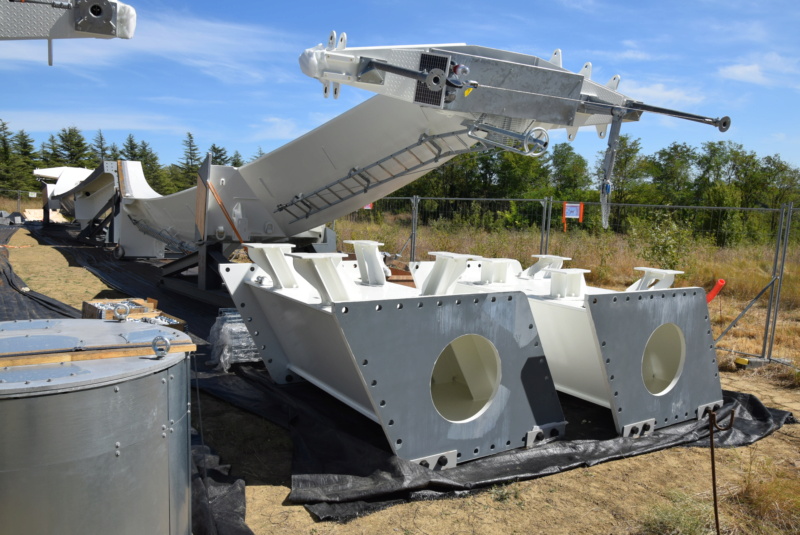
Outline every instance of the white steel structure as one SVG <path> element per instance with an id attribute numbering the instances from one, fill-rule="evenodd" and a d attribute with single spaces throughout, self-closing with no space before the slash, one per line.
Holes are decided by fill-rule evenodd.
<path id="1" fill-rule="evenodd" d="M 714 360 L 707 349 L 697 357 L 707 323 L 697 294 L 656 298 L 656 288 L 629 293 L 633 305 L 618 306 L 618 293 L 586 288 L 580 271 L 560 269 L 563 259 L 546 258 L 524 273 L 515 261 L 479 259 L 480 268 L 469 268 L 471 256 L 441 252 L 415 290 L 386 282 L 376 242 L 355 242 L 357 262 L 343 262 L 339 252 L 292 252 L 293 244 L 321 239 L 319 226 L 383 197 L 460 154 L 494 147 L 536 157 L 548 148 L 548 129 L 565 128 L 572 139 L 580 126 L 594 126 L 602 139 L 611 125 L 606 163 L 606 199 L 621 122 L 637 120 L 643 111 L 664 113 L 728 129 L 729 118 L 714 119 L 648 106 L 617 92 L 618 76 L 604 86 L 591 81 L 591 64 L 574 74 L 562 68 L 560 50 L 549 59 L 469 45 L 430 45 L 347 49 L 345 36 L 331 34 L 327 46 L 319 45 L 301 54 L 301 69 L 322 83 L 324 96 L 338 97 L 342 83 L 373 91 L 378 95 L 300 138 L 240 168 L 202 164 L 196 188 L 165 197 L 153 195 L 136 165 L 108 162 L 65 195 L 84 200 L 116 222 L 109 235 L 121 256 L 160 256 L 167 245 L 174 250 L 216 256 L 224 280 L 275 381 L 308 380 L 381 425 L 395 454 L 434 469 L 563 435 L 565 423 L 554 386 L 613 409 L 620 433 L 637 436 L 674 421 L 704 415 L 701 400 L 721 401 L 718 378 L 705 380 Z M 225 264 L 224 251 L 245 242 L 255 264 Z M 211 275 L 200 260 L 200 280 Z M 177 261 L 175 271 L 185 269 L 189 263 Z M 624 331 L 636 321 L 635 333 Z"/>
<path id="2" fill-rule="evenodd" d="M 533 56 L 468 45 L 421 45 L 373 48 L 347 48 L 344 33 L 337 39 L 333 33 L 327 46 L 319 45 L 304 52 L 300 58 L 302 71 L 322 82 L 324 95 L 338 96 L 341 83 L 375 91 L 378 95 L 292 142 L 240 168 L 204 164 L 196 188 L 160 198 L 135 183 L 145 179 L 139 174 L 121 177 L 115 165 L 104 164 L 101 173 L 117 174 L 115 191 L 122 202 L 119 213 L 145 235 L 159 239 L 167 245 L 202 243 L 224 243 L 300 241 L 319 240 L 322 232 L 314 229 L 392 192 L 460 154 L 495 147 L 536 156 L 548 148 L 548 129 L 565 128 L 572 139 L 581 126 L 594 126 L 602 138 L 611 124 L 610 149 L 616 142 L 620 121 L 637 121 L 643 111 L 666 113 L 728 129 L 729 118 L 713 119 L 644 105 L 618 92 L 619 76 L 613 77 L 606 86 L 591 81 L 591 64 L 586 64 L 579 74 L 561 68 L 561 52 L 557 50 L 549 61 Z M 136 245 L 123 246 L 120 256 L 144 256 Z M 111 239 L 112 243 L 135 243 L 138 238 L 120 235 Z M 80 184 L 69 193 L 80 197 Z"/>
<path id="3" fill-rule="evenodd" d="M 109 39 L 116 38 L 131 39 L 135 33 L 136 21 L 136 12 L 134 8 L 116 0 L 69 0 L 55 1 L 33 0 L 7 0 L 0 3 L 0 40 L 27 40 L 46 39 L 48 43 L 48 64 L 53 65 L 53 50 L 52 43 L 54 39 L 93 38 Z"/>

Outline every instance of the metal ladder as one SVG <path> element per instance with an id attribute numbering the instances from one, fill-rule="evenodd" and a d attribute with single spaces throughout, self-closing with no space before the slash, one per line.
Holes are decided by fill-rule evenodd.
<path id="1" fill-rule="evenodd" d="M 416 171 L 443 158 L 447 158 L 471 152 L 479 152 L 488 149 L 483 143 L 474 144 L 472 139 L 467 138 L 468 129 L 430 136 L 424 135 L 415 143 L 373 163 L 358 169 L 354 168 L 345 176 L 309 193 L 295 195 L 289 202 L 278 205 L 275 213 L 285 211 L 293 217 L 292 223 L 311 216 L 356 196 L 365 193 L 370 189 Z M 420 157 L 413 150 L 425 147 L 431 157 Z M 414 161 L 410 166 L 403 163 L 402 159 Z M 394 167 L 400 171 L 393 171 L 388 167 Z"/>

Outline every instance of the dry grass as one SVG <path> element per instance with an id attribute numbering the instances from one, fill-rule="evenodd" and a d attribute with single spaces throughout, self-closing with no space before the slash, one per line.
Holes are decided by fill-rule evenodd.
<path id="1" fill-rule="evenodd" d="M 34 198 L 30 198 L 26 196 L 22 196 L 19 202 L 19 211 L 18 208 L 18 202 L 16 198 L 0 197 L 0 211 L 14 212 L 23 211 L 26 209 L 41 209 L 43 204 L 41 196 Z"/>
<path id="2" fill-rule="evenodd" d="M 772 279 L 774 245 L 744 245 L 731 249 L 718 248 L 699 241 L 689 250 L 683 251 L 680 269 L 686 272 L 676 279 L 676 286 L 699 286 L 708 291 L 722 278 L 727 283 L 720 294 L 709 306 L 714 335 L 719 336 Z M 554 229 L 551 234 L 548 252 L 573 259 L 568 265 L 592 270 L 587 276 L 587 283 L 622 291 L 640 277 L 633 267 L 650 265 L 624 236 L 612 233 L 592 234 L 582 231 L 564 233 Z M 428 252 L 445 251 L 515 259 L 525 266 L 532 264 L 531 255 L 539 252 L 540 236 L 538 229 L 523 231 L 501 229 L 490 232 L 480 228 L 439 222 L 418 228 L 416 260 L 430 259 Z M 800 365 L 800 323 L 800 283 L 795 275 L 800 267 L 800 250 L 789 248 L 780 302 L 781 308 L 775 335 L 773 356 L 789 358 L 796 366 Z M 338 220 L 336 224 L 340 250 L 353 250 L 343 240 L 368 239 L 384 243 L 383 251 L 400 254 L 400 263 L 410 261 L 410 220 L 408 216 L 384 215 L 373 221 Z M 730 350 L 757 355 L 762 355 L 769 293 L 767 292 L 720 342 L 719 346 Z M 800 376 L 792 367 L 773 366 L 757 371 L 782 386 L 800 387 Z M 719 351 L 720 369 L 733 372 L 735 354 Z"/>

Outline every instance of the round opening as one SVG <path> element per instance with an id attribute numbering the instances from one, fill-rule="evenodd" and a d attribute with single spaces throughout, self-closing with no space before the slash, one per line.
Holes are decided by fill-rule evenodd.
<path id="1" fill-rule="evenodd" d="M 432 401 L 436 409 L 443 418 L 455 423 L 463 423 L 478 417 L 487 409 L 499 387 L 501 379 L 501 370 L 499 354 L 496 348 L 488 339 L 476 334 L 468 334 L 457 338 L 445 347 L 438 357 L 434 365 L 430 383 Z"/>
<path id="2" fill-rule="evenodd" d="M 645 347 L 642 359 L 642 377 L 647 390 L 652 394 L 657 396 L 665 394 L 673 388 L 679 379 L 683 369 L 686 353 L 686 346 L 684 334 L 678 326 L 673 323 L 666 323 L 654 330 Z"/>

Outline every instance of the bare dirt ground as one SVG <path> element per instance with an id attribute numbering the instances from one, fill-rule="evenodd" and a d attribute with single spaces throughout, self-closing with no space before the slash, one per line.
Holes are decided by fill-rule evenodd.
<path id="1" fill-rule="evenodd" d="M 451 534 L 578 533 L 589 534 L 644 533 L 643 522 L 656 511 L 668 508 L 685 498 L 703 507 L 699 513 L 706 516 L 705 525 L 698 533 L 708 533 L 712 523 L 710 450 L 703 448 L 677 448 L 546 477 L 492 488 L 460 498 L 399 505 L 346 523 L 316 522 L 303 507 L 287 504 L 291 471 L 291 443 L 286 432 L 272 424 L 201 393 L 201 405 L 193 408 L 195 420 L 201 412 L 205 441 L 218 451 L 223 461 L 232 465 L 232 474 L 243 478 L 247 484 L 247 523 L 256 534 Z M 721 498 L 721 519 L 724 533 L 798 533 L 798 525 L 771 523 L 751 513 L 740 498 L 742 490 L 756 481 L 777 482 L 780 496 L 774 502 L 781 506 L 783 497 L 796 502 L 800 487 L 800 425 L 789 425 L 749 447 L 717 450 L 717 477 Z M 40 245 L 25 231 L 18 231 L 9 244 L 11 264 L 31 288 L 79 308 L 82 301 L 102 297 L 121 297 L 84 269 L 70 263 L 68 250 Z M 784 370 L 775 368 L 765 371 L 732 371 L 729 356 L 721 352 L 723 388 L 757 395 L 767 406 L 800 413 L 800 389 L 783 386 L 788 382 Z M 795 357 L 799 340 L 797 311 L 784 314 L 776 341 L 776 355 Z M 757 317 L 753 328 L 741 328 L 727 346 L 751 352 L 759 345 Z M 710 308 L 716 329 L 721 330 L 745 304 L 739 303 L 716 304 Z M 673 530 L 663 533 L 687 533 Z"/>

